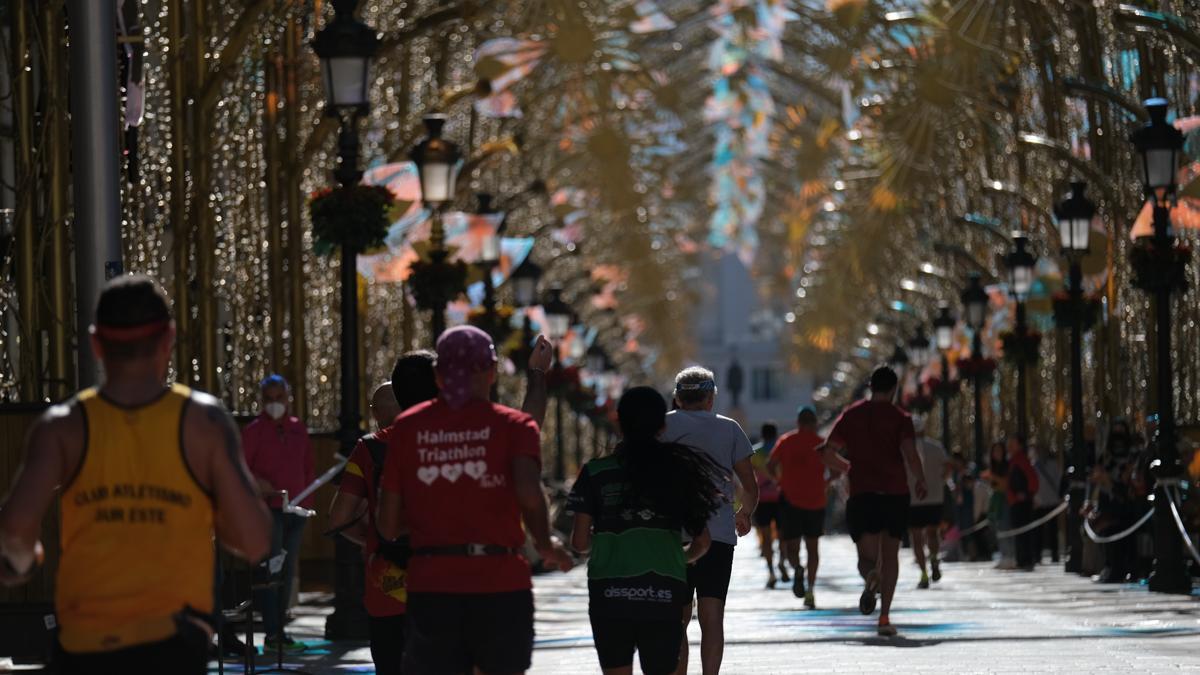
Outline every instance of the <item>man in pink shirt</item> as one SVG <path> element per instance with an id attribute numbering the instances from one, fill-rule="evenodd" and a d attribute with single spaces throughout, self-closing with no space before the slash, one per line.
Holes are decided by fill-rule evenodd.
<path id="1" fill-rule="evenodd" d="M 286 491 L 291 499 L 303 490 L 315 479 L 314 458 L 307 427 L 296 417 L 289 414 L 289 385 L 281 375 L 272 375 L 261 381 L 262 413 L 242 431 L 242 442 L 247 463 L 270 507 L 273 519 L 272 546 L 269 559 L 285 553 L 280 586 L 261 591 L 256 595 L 255 603 L 262 613 L 268 649 L 275 649 L 281 640 L 286 648 L 303 648 L 283 633 L 281 615 L 290 597 L 305 520 L 300 516 L 284 512 L 280 491 Z M 312 496 L 300 503 L 301 507 L 312 508 Z"/>

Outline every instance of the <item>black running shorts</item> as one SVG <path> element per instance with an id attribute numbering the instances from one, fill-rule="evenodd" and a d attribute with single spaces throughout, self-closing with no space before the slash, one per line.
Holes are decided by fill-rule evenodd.
<path id="1" fill-rule="evenodd" d="M 908 524 L 910 529 L 918 529 L 930 527 L 938 525 L 942 521 L 943 511 L 943 504 L 928 504 L 926 505 L 910 505 L 908 515 Z"/>
<path id="2" fill-rule="evenodd" d="M 781 538 L 785 540 L 794 540 L 802 537 L 811 538 L 823 536 L 824 532 L 825 509 L 804 509 L 793 506 L 784 499 L 780 504 L 780 526 Z"/>
<path id="3" fill-rule="evenodd" d="M 722 601 L 726 600 L 731 575 L 734 552 L 734 545 L 713 541 L 708 551 L 695 563 L 688 567 L 688 583 L 692 591 L 688 594 L 703 598 L 714 598 Z"/>
<path id="4" fill-rule="evenodd" d="M 894 538 L 901 539 L 908 528 L 908 514 L 910 497 L 906 494 L 900 495 L 889 495 L 877 493 L 865 493 L 849 497 L 846 506 L 846 514 L 848 529 L 853 540 L 857 542 L 863 534 L 885 533 Z"/>
<path id="5" fill-rule="evenodd" d="M 182 623 L 177 634 L 162 641 L 141 644 L 107 652 L 68 653 L 59 646 L 55 658 L 56 672 L 66 675 L 96 675 L 102 673 L 118 673 L 136 675 L 160 675 L 168 672 L 174 675 L 201 675 L 207 672 L 209 637 L 206 632 L 190 624 Z"/>
<path id="6" fill-rule="evenodd" d="M 757 527 L 762 528 L 769 527 L 772 521 L 778 521 L 779 502 L 760 502 L 755 509 L 753 516 L 753 524 Z"/>
<path id="7" fill-rule="evenodd" d="M 442 673 L 458 675 L 476 668 L 487 673 L 509 673 L 525 671 L 530 667 L 534 636 L 532 591 L 484 594 L 409 593 L 407 611 L 409 619 L 403 669 L 407 673 L 431 674 Z"/>
<path id="8" fill-rule="evenodd" d="M 684 625 L 678 616 L 664 619 L 641 620 L 591 615 L 591 622 L 593 637 L 601 668 L 606 670 L 632 666 L 635 649 L 643 672 L 647 675 L 666 675 L 675 671 L 678 665 L 680 649 L 684 634 Z"/>

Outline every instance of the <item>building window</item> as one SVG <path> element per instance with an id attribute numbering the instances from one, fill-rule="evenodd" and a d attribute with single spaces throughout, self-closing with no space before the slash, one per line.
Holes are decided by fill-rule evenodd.
<path id="1" fill-rule="evenodd" d="M 752 369 L 752 400 L 759 401 L 769 401 L 778 400 L 783 397 L 783 383 L 781 373 L 777 370 L 765 367 Z"/>

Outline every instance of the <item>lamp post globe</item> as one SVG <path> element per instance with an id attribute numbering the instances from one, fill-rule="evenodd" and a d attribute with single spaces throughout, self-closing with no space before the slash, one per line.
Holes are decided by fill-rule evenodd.
<path id="1" fill-rule="evenodd" d="M 891 355 L 888 357 L 887 364 L 894 370 L 898 370 L 903 368 L 909 364 L 910 360 L 909 356 L 902 345 L 896 344 Z"/>
<path id="2" fill-rule="evenodd" d="M 964 310 L 964 316 L 966 323 L 973 331 L 977 332 L 983 329 L 986 323 L 989 296 L 983 286 L 981 276 L 977 273 L 972 273 L 968 278 L 968 284 L 960 297 Z"/>
<path id="3" fill-rule="evenodd" d="M 554 286 L 549 291 L 549 298 L 543 306 L 546 322 L 546 329 L 547 337 L 553 342 L 557 343 L 565 338 L 570 329 L 570 324 L 572 316 L 572 309 L 562 298 L 563 290 L 561 286 Z"/>
<path id="4" fill-rule="evenodd" d="M 934 328 L 936 345 L 938 349 L 942 351 L 949 350 L 953 344 L 953 338 L 957 320 L 948 304 L 942 304 L 939 307 L 937 316 L 932 323 Z"/>
<path id="5" fill-rule="evenodd" d="M 1184 145 L 1184 134 L 1166 120 L 1169 104 L 1165 98 L 1152 98 L 1145 101 L 1144 105 L 1150 120 L 1146 126 L 1134 132 L 1131 139 L 1142 159 L 1143 181 L 1147 194 L 1157 200 L 1175 195 L 1180 152 Z"/>
<path id="6" fill-rule="evenodd" d="M 359 0 L 333 0 L 336 17 L 314 36 L 312 47 L 320 61 L 324 85 L 327 114 L 336 115 L 344 111 L 352 111 L 357 114 L 365 114 L 369 107 L 369 81 L 371 64 L 379 48 L 380 42 L 376 31 L 353 17 Z"/>
<path id="7" fill-rule="evenodd" d="M 908 352 L 912 362 L 918 369 L 923 368 L 928 365 L 931 357 L 930 342 L 923 325 L 918 325 L 915 333 L 908 343 Z"/>
<path id="8" fill-rule="evenodd" d="M 530 307 L 536 304 L 539 284 L 543 273 L 542 268 L 527 258 L 513 272 L 510 278 L 515 304 L 521 307 Z"/>
<path id="9" fill-rule="evenodd" d="M 1068 256 L 1085 254 L 1088 250 L 1091 225 L 1097 210 L 1095 204 L 1086 197 L 1086 183 L 1073 181 L 1071 195 L 1057 205 L 1054 212 L 1057 226 L 1059 230 L 1063 253 Z"/>
<path id="10" fill-rule="evenodd" d="M 426 136 L 410 151 L 410 158 L 418 170 L 422 202 L 428 207 L 435 210 L 453 199 L 456 190 L 458 173 L 462 163 L 462 154 L 458 145 L 442 136 L 447 117 L 440 114 L 429 114 L 422 119 L 426 129 Z"/>
<path id="11" fill-rule="evenodd" d="M 593 376 L 598 378 L 604 374 L 608 367 L 608 356 L 604 349 L 594 342 L 587 350 L 585 354 L 585 367 Z"/>
<path id="12" fill-rule="evenodd" d="M 1011 294 L 1022 304 L 1027 298 L 1032 288 L 1034 272 L 1037 258 L 1029 249 L 1029 239 L 1022 232 L 1013 232 L 1012 237 L 1014 248 L 1004 257 L 1004 264 L 1009 273 L 1010 287 Z"/>

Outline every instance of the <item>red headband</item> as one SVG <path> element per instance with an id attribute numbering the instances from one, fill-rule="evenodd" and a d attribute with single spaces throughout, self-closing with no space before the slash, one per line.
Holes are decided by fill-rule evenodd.
<path id="1" fill-rule="evenodd" d="M 154 337 L 163 333 L 169 328 L 171 321 L 168 319 L 135 326 L 121 327 L 98 325 L 92 325 L 92 331 L 95 336 L 103 340 L 114 342 L 130 342 Z"/>

